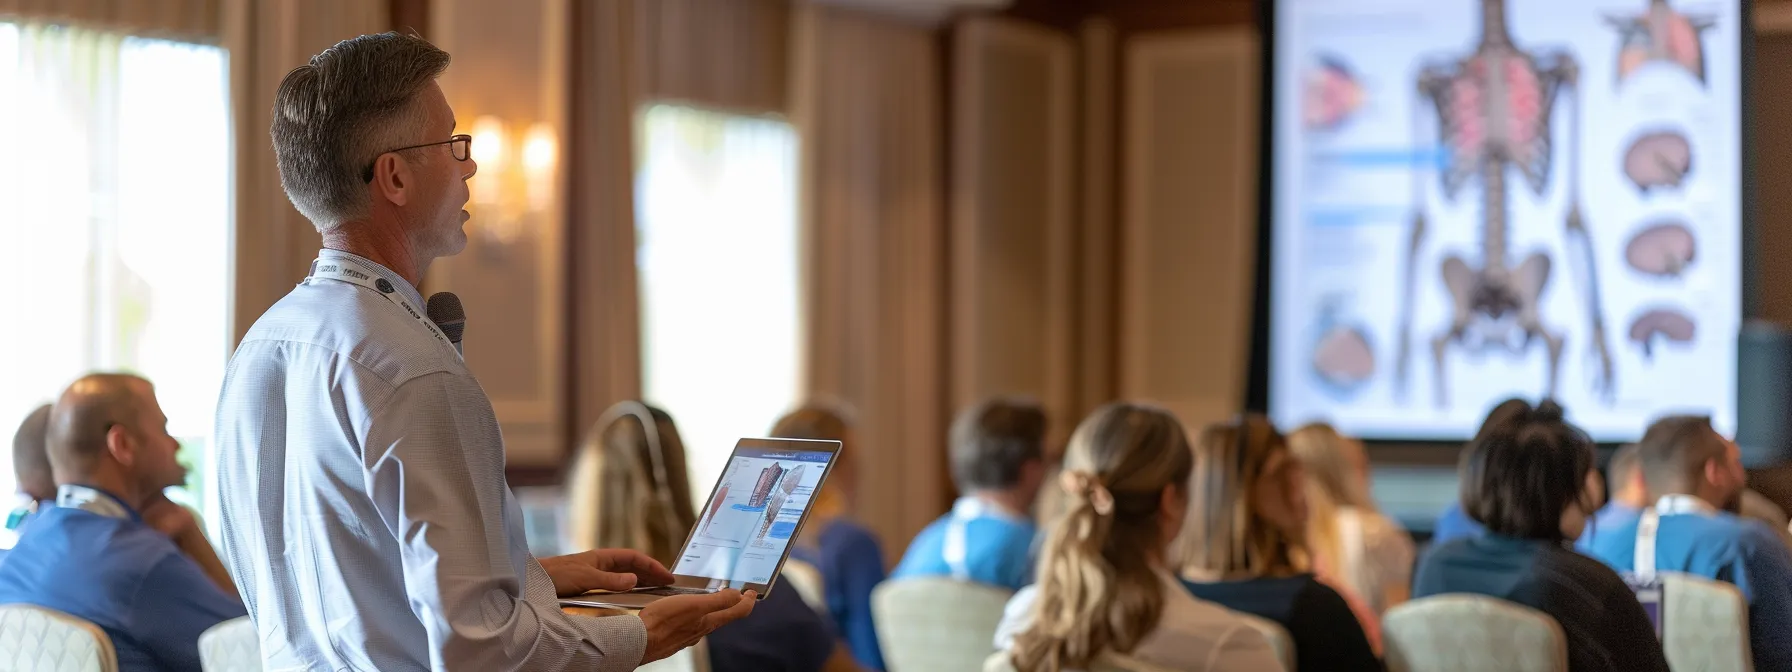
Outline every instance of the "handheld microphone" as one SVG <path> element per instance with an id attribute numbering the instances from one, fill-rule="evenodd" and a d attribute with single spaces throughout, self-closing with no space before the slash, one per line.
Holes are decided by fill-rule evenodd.
<path id="1" fill-rule="evenodd" d="M 458 296 L 450 292 L 439 292 L 428 298 L 426 309 L 427 315 L 449 339 L 456 350 L 464 356 L 462 340 L 465 332 L 466 318 L 464 309 Z"/>

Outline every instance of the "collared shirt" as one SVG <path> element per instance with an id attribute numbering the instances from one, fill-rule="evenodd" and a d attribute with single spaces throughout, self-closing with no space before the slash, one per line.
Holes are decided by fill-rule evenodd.
<path id="1" fill-rule="evenodd" d="M 137 513 L 109 493 L 77 485 L 63 485 L 58 506 L 41 508 L 0 570 L 0 603 L 27 603 L 60 611 L 99 625 L 112 640 L 121 672 L 172 672 L 200 669 L 197 640 L 208 627 L 245 614 L 241 603 L 217 587 L 194 562 L 181 553 L 171 539 L 145 524 Z"/>
<path id="2" fill-rule="evenodd" d="M 1032 583 L 1034 542 L 1038 530 L 1031 519 L 1000 509 L 975 497 L 961 497 L 954 505 L 953 511 L 930 524 L 915 537 L 901 561 L 892 573 L 892 579 L 927 576 L 943 576 L 995 586 L 1015 591 Z"/>
<path id="3" fill-rule="evenodd" d="M 504 478 L 504 446 L 491 404 L 456 352 L 404 308 L 382 294 L 395 293 L 414 307 L 425 305 L 416 289 L 394 272 L 359 256 L 325 249 L 314 267 L 352 269 L 363 283 L 310 277 L 263 315 L 245 336 L 227 370 L 217 418 L 218 475 L 224 555 L 257 627 L 268 669 L 331 671 L 476 670 L 482 672 L 548 669 L 633 670 L 643 655 L 647 633 L 637 617 L 571 617 L 560 609 L 552 580 L 528 550 L 521 511 Z"/>

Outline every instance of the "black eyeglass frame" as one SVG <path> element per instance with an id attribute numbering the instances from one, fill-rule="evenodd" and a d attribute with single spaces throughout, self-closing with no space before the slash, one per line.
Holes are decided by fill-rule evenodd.
<path id="1" fill-rule="evenodd" d="M 387 150 L 379 153 L 374 160 L 369 162 L 363 172 L 363 180 L 367 183 L 371 183 L 378 157 L 385 154 L 446 144 L 450 145 L 451 153 L 457 161 L 466 161 L 470 159 L 470 145 L 473 137 L 468 134 L 457 134 L 446 140 L 420 144 Z"/>

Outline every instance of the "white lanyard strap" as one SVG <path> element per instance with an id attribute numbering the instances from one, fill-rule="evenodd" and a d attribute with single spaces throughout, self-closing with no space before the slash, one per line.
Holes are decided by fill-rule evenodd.
<path id="1" fill-rule="evenodd" d="M 368 289 L 392 302 L 411 316 L 444 347 L 455 352 L 457 359 L 460 355 L 451 342 L 429 318 L 398 291 L 391 281 L 381 276 L 376 272 L 348 259 L 336 257 L 320 257 L 313 263 L 311 273 L 306 282 L 316 278 L 328 279 L 351 283 Z"/>
<path id="2" fill-rule="evenodd" d="M 1715 513 L 1715 509 L 1699 498 L 1686 495 L 1667 495 L 1660 498 L 1654 506 L 1645 508 L 1641 513 L 1638 524 L 1634 560 L 1634 572 L 1640 578 L 1647 580 L 1652 578 L 1657 572 L 1656 553 L 1656 542 L 1660 516 L 1689 514 L 1709 516 Z"/>
<path id="3" fill-rule="evenodd" d="M 977 497 L 965 496 L 956 501 L 947 524 L 942 551 L 943 558 L 953 578 L 959 580 L 971 580 L 968 564 L 968 524 L 973 520 L 987 517 L 1020 522 L 1020 518 Z"/>
<path id="4" fill-rule="evenodd" d="M 84 486 L 72 484 L 66 484 L 59 486 L 56 506 L 60 507 L 85 511 L 106 517 L 127 520 L 133 518 L 132 513 L 122 504 L 109 494 Z"/>

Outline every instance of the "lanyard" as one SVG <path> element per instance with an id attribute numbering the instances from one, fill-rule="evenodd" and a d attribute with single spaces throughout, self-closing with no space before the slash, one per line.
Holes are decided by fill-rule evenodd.
<path id="1" fill-rule="evenodd" d="M 1634 571 L 1640 578 L 1651 579 L 1656 573 L 1656 541 L 1660 516 L 1691 514 L 1709 516 L 1717 513 L 1714 508 L 1699 498 L 1686 495 L 1667 495 L 1660 498 L 1655 506 L 1645 508 L 1641 513 L 1638 524 L 1634 560 Z"/>
<path id="2" fill-rule="evenodd" d="M 373 291 L 402 309 L 411 316 L 444 347 L 455 353 L 456 357 L 460 359 L 460 354 L 448 339 L 432 321 L 397 290 L 393 283 L 375 272 L 349 259 L 337 257 L 320 257 L 313 263 L 310 276 L 306 280 L 307 284 L 314 278 L 330 279 L 355 284 Z"/>
<path id="3" fill-rule="evenodd" d="M 64 484 L 58 488 L 57 506 L 85 511 L 106 517 L 129 520 L 137 518 L 135 514 L 115 497 L 102 491 L 82 485 Z"/>
<path id="4" fill-rule="evenodd" d="M 965 496 L 958 499 L 954 506 L 947 524 L 942 551 L 943 557 L 954 579 L 967 581 L 971 579 L 968 564 L 968 538 L 967 527 L 969 522 L 978 518 L 989 517 L 1018 522 L 1019 518 L 976 497 Z"/>

